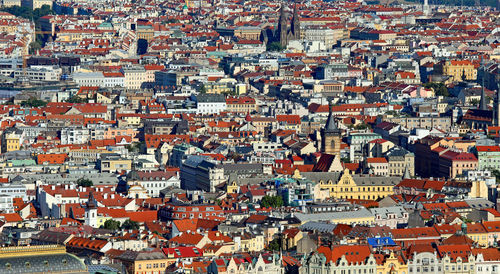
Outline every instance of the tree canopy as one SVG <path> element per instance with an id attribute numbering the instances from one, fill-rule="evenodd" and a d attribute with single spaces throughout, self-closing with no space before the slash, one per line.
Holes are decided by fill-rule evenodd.
<path id="1" fill-rule="evenodd" d="M 134 230 L 140 229 L 139 228 L 139 224 L 137 222 L 129 220 L 127 220 L 122 224 L 121 228 L 127 230 L 131 229 Z"/>
<path id="2" fill-rule="evenodd" d="M 284 48 L 281 44 L 280 42 L 272 42 L 268 44 L 267 45 L 267 51 L 282 51 Z"/>
<path id="3" fill-rule="evenodd" d="M 273 196 L 265 195 L 262 199 L 260 203 L 261 206 L 264 207 L 270 207 L 275 208 L 282 207 L 284 204 L 283 200 L 281 196 Z"/>
<path id="4" fill-rule="evenodd" d="M 436 96 L 442 96 L 446 97 L 450 96 L 448 89 L 444 84 L 445 83 L 437 82 L 428 82 L 430 83 L 425 83 L 424 86 L 426 88 L 432 88 L 434 91 Z"/>
<path id="5" fill-rule="evenodd" d="M 120 222 L 112 219 L 107 219 L 109 220 L 106 220 L 103 226 L 103 228 L 111 230 L 118 230 L 120 227 Z"/>
<path id="6" fill-rule="evenodd" d="M 93 186 L 93 182 L 90 180 L 85 178 L 81 178 L 77 180 L 77 185 L 83 187 L 89 187 Z"/>
<path id="7" fill-rule="evenodd" d="M 26 107 L 42 107 L 47 105 L 47 102 L 43 100 L 38 99 L 34 97 L 32 97 L 25 101 L 23 101 L 21 102 L 21 106 Z"/>

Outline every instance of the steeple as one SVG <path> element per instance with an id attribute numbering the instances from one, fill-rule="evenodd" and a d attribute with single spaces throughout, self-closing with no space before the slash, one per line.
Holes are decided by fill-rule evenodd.
<path id="1" fill-rule="evenodd" d="M 403 178 L 404 179 L 411 179 L 411 178 L 408 166 L 407 164 L 405 167 Z"/>
<path id="2" fill-rule="evenodd" d="M 483 86 L 482 86 L 480 102 L 479 109 L 484 110 L 488 110 L 487 105 L 486 99 L 487 101 L 484 85 L 484 80 L 483 81 Z M 482 78 L 484 79 L 484 77 Z"/>
<path id="3" fill-rule="evenodd" d="M 321 131 L 321 153 L 331 154 L 336 156 L 340 158 L 341 133 L 338 127 L 333 116 L 333 104 L 330 100 L 329 105 L 329 115 L 324 128 Z"/>
<path id="4" fill-rule="evenodd" d="M 299 38 L 300 40 L 300 21 L 298 13 L 297 3 L 295 0 L 291 25 L 291 29 L 292 39 L 298 40 Z"/>
<path id="5" fill-rule="evenodd" d="M 286 12 L 285 11 L 285 5 L 281 3 L 279 20 L 277 28 L 275 35 L 278 40 L 279 38 L 279 41 L 282 46 L 286 46 L 288 44 L 287 35 L 288 29 Z"/>
<path id="6" fill-rule="evenodd" d="M 500 126 L 500 82 L 498 82 L 497 85 L 497 93 L 494 101 L 494 105 L 493 109 L 494 111 L 493 124 L 495 126 Z"/>
<path id="7" fill-rule="evenodd" d="M 487 101 L 485 90 L 485 68 L 482 56 L 481 58 L 481 66 L 483 70 L 482 77 L 482 88 L 481 93 L 480 104 L 479 108 L 482 110 L 488 110 L 486 99 Z"/>
<path id="8" fill-rule="evenodd" d="M 328 132 L 335 132 L 335 133 L 339 132 L 337 125 L 333 116 L 333 103 L 330 99 L 329 104 L 329 115 L 325 125 L 325 131 Z"/>

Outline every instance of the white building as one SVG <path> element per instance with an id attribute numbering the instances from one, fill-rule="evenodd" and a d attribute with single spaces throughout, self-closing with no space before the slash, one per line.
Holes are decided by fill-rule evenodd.
<path id="1" fill-rule="evenodd" d="M 196 109 L 197 114 L 218 114 L 226 110 L 226 100 L 224 95 L 220 94 L 201 94 L 196 97 L 197 103 L 197 111 Z"/>
<path id="2" fill-rule="evenodd" d="M 61 129 L 61 144 L 86 144 L 89 140 L 90 138 L 89 129 L 83 128 L 71 127 L 69 128 L 65 128 Z"/>

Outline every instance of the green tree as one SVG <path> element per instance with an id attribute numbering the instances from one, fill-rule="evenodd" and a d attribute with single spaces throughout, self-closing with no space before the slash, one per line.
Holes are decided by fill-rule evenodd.
<path id="1" fill-rule="evenodd" d="M 26 107 L 42 107 L 47 105 L 47 102 L 36 98 L 34 97 L 30 97 L 28 100 L 24 101 L 21 102 L 21 106 Z"/>
<path id="2" fill-rule="evenodd" d="M 262 199 L 260 203 L 261 206 L 263 207 L 267 207 L 278 208 L 283 206 L 284 204 L 283 200 L 281 196 L 273 196 L 265 195 Z"/>
<path id="3" fill-rule="evenodd" d="M 139 224 L 137 222 L 129 220 L 127 220 L 122 224 L 121 229 L 129 230 L 130 229 L 135 230 L 139 229 Z"/>
<path id="4" fill-rule="evenodd" d="M 35 41 L 31 43 L 30 42 L 29 49 L 30 54 L 34 54 L 39 50 L 42 48 L 41 43 L 39 41 Z"/>
<path id="5" fill-rule="evenodd" d="M 207 90 L 204 84 L 200 86 L 199 92 L 200 94 L 204 94 L 208 91 Z"/>
<path id="6" fill-rule="evenodd" d="M 83 187 L 89 187 L 93 186 L 93 182 L 90 180 L 85 178 L 81 178 L 77 180 L 77 185 Z"/>
<path id="7" fill-rule="evenodd" d="M 107 219 L 109 220 L 106 220 L 103 226 L 103 228 L 116 231 L 117 230 L 120 228 L 120 222 L 112 219 Z"/>
<path id="8" fill-rule="evenodd" d="M 351 163 L 350 159 L 346 157 L 342 157 L 341 160 L 341 162 L 346 163 Z"/>
<path id="9" fill-rule="evenodd" d="M 74 96 L 70 97 L 70 98 L 66 100 L 66 102 L 71 103 L 86 103 L 87 101 L 87 100 L 79 96 Z"/>
<path id="10" fill-rule="evenodd" d="M 269 244 L 267 248 L 270 251 L 280 251 L 281 246 L 281 242 L 280 239 L 273 239 Z"/>
<path id="11" fill-rule="evenodd" d="M 268 46 L 266 47 L 267 51 L 281 51 L 285 48 L 280 44 L 282 43 L 276 42 L 272 42 L 266 45 Z"/>
<path id="12" fill-rule="evenodd" d="M 477 106 L 480 104 L 480 100 L 476 99 L 472 99 L 470 102 L 470 105 Z"/>
<path id="13" fill-rule="evenodd" d="M 450 95 L 448 89 L 445 85 L 444 83 L 438 82 L 431 82 L 429 83 L 425 83 L 424 86 L 425 88 L 429 88 L 433 89 L 436 95 L 436 96 L 440 96 L 449 97 Z"/>

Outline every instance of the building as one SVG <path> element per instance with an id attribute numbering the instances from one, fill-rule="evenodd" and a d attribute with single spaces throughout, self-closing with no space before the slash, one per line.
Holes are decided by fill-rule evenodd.
<path id="1" fill-rule="evenodd" d="M 460 175 L 464 175 L 467 170 L 477 170 L 478 161 L 474 154 L 470 153 L 448 150 L 439 156 L 439 175 L 448 178 L 454 178 Z"/>
<path id="2" fill-rule="evenodd" d="M 122 158 L 120 155 L 112 153 L 107 153 L 109 154 L 101 154 L 97 164 L 101 172 L 105 172 L 114 173 L 118 171 L 123 171 L 123 170 L 127 171 L 131 170 L 132 166 L 132 160 Z"/>
<path id="3" fill-rule="evenodd" d="M 0 272 L 3 273 L 88 273 L 88 270 L 83 261 L 74 255 L 67 253 L 65 246 L 53 245 L 33 245 L 31 246 L 24 246 L 6 247 L 0 248 Z"/>
<path id="4" fill-rule="evenodd" d="M 115 258 L 122 262 L 126 269 L 127 273 L 165 273 L 167 268 L 171 261 L 165 255 L 162 251 L 135 251 L 127 250 Z"/>
<path id="5" fill-rule="evenodd" d="M 177 172 L 171 171 L 136 171 L 134 170 L 127 174 L 127 183 L 130 187 L 135 186 L 141 186 L 147 193 L 151 197 L 160 197 L 160 191 L 169 187 L 180 188 L 180 181 Z"/>
<path id="6" fill-rule="evenodd" d="M 211 161 L 209 157 L 194 155 L 188 157 L 182 164 L 180 168 L 181 187 L 184 189 L 195 190 L 215 191 L 215 186 L 219 185 L 223 183 L 225 179 L 224 174 L 224 169 L 219 165 Z"/>
<path id="7" fill-rule="evenodd" d="M 401 177 L 382 177 L 359 175 L 352 175 L 348 169 L 346 169 L 342 172 L 323 172 L 319 173 L 315 172 L 305 172 L 301 173 L 303 177 L 313 181 L 318 184 L 320 189 L 330 190 L 330 197 L 340 199 L 351 199 L 372 200 L 376 200 L 393 194 L 393 188 L 401 181 Z"/>
<path id="8" fill-rule="evenodd" d="M 291 40 L 297 40 L 301 38 L 300 31 L 301 33 L 300 26 L 300 21 L 299 19 L 297 6 L 295 3 L 290 28 L 288 26 L 288 17 L 285 10 L 285 5 L 281 4 L 277 28 L 274 34 L 274 41 L 278 41 L 285 48 Z"/>
<path id="9" fill-rule="evenodd" d="M 333 155 L 336 157 L 340 158 L 341 137 L 341 133 L 340 129 L 338 129 L 332 113 L 333 104 L 330 101 L 329 108 L 329 115 L 324 128 L 321 129 L 321 152 L 324 153 Z"/>
<path id="10" fill-rule="evenodd" d="M 408 222 L 409 214 L 403 207 L 399 206 L 392 206 L 394 207 L 389 207 L 371 208 L 370 211 L 374 214 L 375 218 L 375 223 L 380 226 L 387 226 L 393 229 L 398 228 L 402 225 L 406 225 Z"/>
<path id="11" fill-rule="evenodd" d="M 442 70 L 443 74 L 451 77 L 453 81 L 461 82 L 465 80 L 470 81 L 475 81 L 477 78 L 477 71 L 474 65 L 471 61 L 467 60 L 451 60 L 445 61 L 442 65 Z"/>
<path id="12" fill-rule="evenodd" d="M 388 176 L 402 176 L 405 174 L 405 170 L 408 170 L 410 176 L 413 177 L 415 176 L 415 157 L 413 153 L 406 150 L 400 147 L 395 147 L 390 150 L 384 155 L 387 160 L 388 164 Z"/>
<path id="13" fill-rule="evenodd" d="M 500 147 L 498 146 L 476 146 L 476 154 L 478 162 L 478 169 L 481 170 L 499 170 L 500 168 Z"/>
<path id="14" fill-rule="evenodd" d="M 319 247 L 317 251 L 306 257 L 301 261 L 300 273 L 313 274 L 347 273 L 359 273 L 376 274 L 377 266 L 375 258 L 372 253 L 369 245 L 344 245 L 342 246 L 332 246 L 331 248 L 323 246 Z"/>
<path id="15" fill-rule="evenodd" d="M 218 114 L 226 110 L 226 100 L 224 95 L 222 94 L 200 94 L 196 96 L 197 108 L 197 113 L 200 114 Z"/>
<path id="16" fill-rule="evenodd" d="M 13 151 L 21 150 L 21 146 L 24 140 L 24 133 L 22 130 L 15 128 L 10 128 L 6 130 L 5 130 L 2 135 L 2 153 Z"/>

